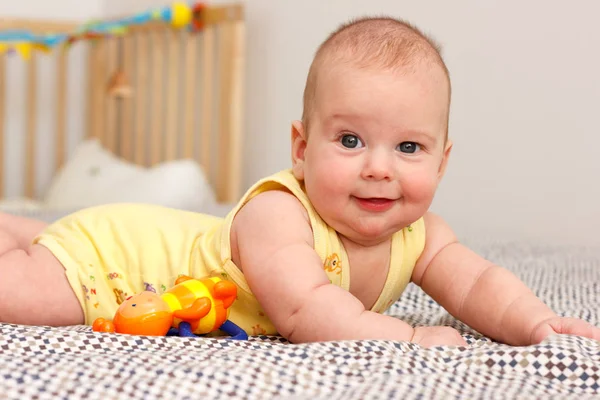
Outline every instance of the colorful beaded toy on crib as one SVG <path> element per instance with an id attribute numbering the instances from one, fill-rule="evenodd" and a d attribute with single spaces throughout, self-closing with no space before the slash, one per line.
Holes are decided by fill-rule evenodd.
<path id="1" fill-rule="evenodd" d="M 231 336 L 231 339 L 244 340 L 248 338 L 246 332 L 229 320 L 229 308 L 235 300 L 237 295 L 237 286 L 231 282 L 215 277 L 197 280 L 187 276 L 180 276 L 173 287 L 161 295 L 149 291 L 145 291 L 128 298 L 119 306 L 112 321 L 101 318 L 95 319 L 92 329 L 97 332 L 108 332 L 137 335 L 160 336 L 172 336 L 176 335 L 190 337 L 210 333 L 219 330 Z"/>
<path id="2" fill-rule="evenodd" d="M 12 30 L 0 31 L 0 55 L 7 53 L 18 53 L 25 59 L 29 59 L 33 50 L 48 52 L 53 48 L 62 44 L 69 45 L 78 40 L 119 36 L 125 33 L 129 27 L 143 24 L 153 21 L 162 21 L 170 24 L 175 28 L 188 28 L 194 31 L 200 31 L 203 27 L 202 11 L 206 8 L 203 3 L 196 3 L 191 6 L 182 2 L 176 2 L 171 5 L 158 9 L 154 9 L 129 17 L 112 21 L 95 21 L 85 24 L 81 28 L 70 34 L 36 34 L 26 30 Z"/>

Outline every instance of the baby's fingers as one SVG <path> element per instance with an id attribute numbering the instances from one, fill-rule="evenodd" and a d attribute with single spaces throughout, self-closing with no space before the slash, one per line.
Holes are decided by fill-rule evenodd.
<path id="1" fill-rule="evenodd" d="M 415 330 L 415 334 L 412 341 L 426 348 L 440 346 L 466 346 L 467 343 L 457 330 L 446 326 L 435 326 L 433 327 L 420 327 Z"/>
<path id="2" fill-rule="evenodd" d="M 562 333 L 566 334 L 570 334 L 590 338 L 596 340 L 600 340 L 600 328 L 592 325 L 582 320 L 573 318 L 567 318 L 562 320 Z"/>
<path id="3" fill-rule="evenodd" d="M 600 328 L 595 326 L 593 326 L 592 338 L 591 336 L 591 338 L 597 341 L 600 341 Z"/>

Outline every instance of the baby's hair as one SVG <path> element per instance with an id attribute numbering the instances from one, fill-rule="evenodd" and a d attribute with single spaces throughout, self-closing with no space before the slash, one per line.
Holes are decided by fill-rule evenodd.
<path id="1" fill-rule="evenodd" d="M 449 73 L 441 55 L 441 46 L 432 38 L 425 34 L 416 27 L 403 20 L 387 17 L 363 17 L 349 22 L 342 25 L 336 30 L 321 44 L 316 53 L 309 71 L 304 92 L 302 121 L 306 132 L 308 132 L 309 119 L 314 104 L 319 70 L 325 65 L 332 62 L 339 63 L 348 63 L 359 68 L 376 68 L 409 71 L 431 64 L 441 67 L 447 79 L 449 92 L 450 92 L 450 82 Z"/>

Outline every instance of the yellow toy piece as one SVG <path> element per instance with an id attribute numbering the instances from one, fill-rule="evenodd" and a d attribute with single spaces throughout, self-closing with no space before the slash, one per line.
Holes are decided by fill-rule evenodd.
<path id="1" fill-rule="evenodd" d="M 0 55 L 6 53 L 10 51 L 14 51 L 18 54 L 25 60 L 29 60 L 31 57 L 33 46 L 31 43 L 20 42 L 22 43 L 12 43 L 8 44 L 4 43 L 0 43 Z"/>
<path id="2" fill-rule="evenodd" d="M 176 2 L 172 4 L 171 15 L 171 24 L 176 28 L 181 28 L 186 26 L 190 24 L 192 20 L 192 10 L 188 4 L 181 2 Z"/>

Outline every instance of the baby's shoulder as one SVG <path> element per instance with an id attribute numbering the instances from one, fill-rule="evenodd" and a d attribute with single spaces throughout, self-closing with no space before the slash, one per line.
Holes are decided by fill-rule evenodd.
<path id="1" fill-rule="evenodd" d="M 251 228 L 253 229 L 259 226 L 266 228 L 273 225 L 284 224 L 289 225 L 290 228 L 297 228 L 304 225 L 310 227 L 309 214 L 299 199 L 290 192 L 286 190 L 270 190 L 258 194 L 250 199 L 242 205 L 234 218 L 232 225 L 232 230 Z"/>
<path id="2" fill-rule="evenodd" d="M 243 269 L 242 255 L 248 259 L 256 258 L 261 260 L 264 255 L 273 253 L 294 244 L 307 244 L 312 247 L 313 243 L 312 231 L 309 220 L 308 214 L 298 199 L 290 193 L 283 191 L 268 191 L 259 194 L 252 198 L 242 206 L 234 217 L 231 225 L 230 236 L 233 260 L 239 268 Z"/>
<path id="3" fill-rule="evenodd" d="M 444 249 L 450 245 L 458 242 L 457 238 L 453 231 L 445 220 L 440 216 L 431 212 L 427 212 L 423 217 L 424 237 L 423 249 L 413 272 L 413 280 L 418 284 L 427 268 L 433 259 Z"/>
<path id="4" fill-rule="evenodd" d="M 250 199 L 240 208 L 239 213 L 263 214 L 270 215 L 274 213 L 302 213 L 308 220 L 308 213 L 300 200 L 288 190 L 283 189 L 281 190 L 271 190 L 260 193 Z"/>
<path id="5" fill-rule="evenodd" d="M 443 241 L 456 238 L 450 226 L 441 216 L 436 214 L 432 212 L 428 212 L 419 220 L 421 225 L 425 232 L 428 239 L 442 240 Z"/>

